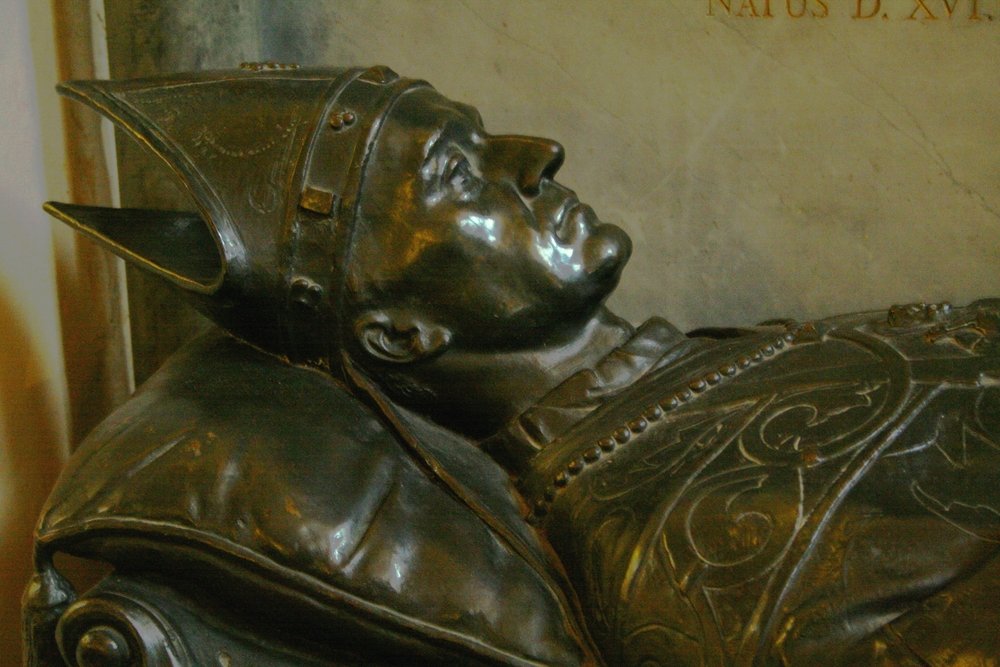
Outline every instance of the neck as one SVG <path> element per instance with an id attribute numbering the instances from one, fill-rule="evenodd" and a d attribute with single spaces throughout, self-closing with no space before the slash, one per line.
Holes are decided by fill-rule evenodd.
<path id="1" fill-rule="evenodd" d="M 572 340 L 555 345 L 543 345 L 534 349 L 505 352 L 474 351 L 453 349 L 430 361 L 376 373 L 380 383 L 393 399 L 408 408 L 429 416 L 441 425 L 475 439 L 481 439 L 492 434 L 570 376 L 594 364 L 630 338 L 634 331 L 628 323 L 602 308 Z"/>

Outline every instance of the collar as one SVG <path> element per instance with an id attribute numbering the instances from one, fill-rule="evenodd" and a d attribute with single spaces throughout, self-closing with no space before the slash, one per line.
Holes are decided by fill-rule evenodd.
<path id="1" fill-rule="evenodd" d="M 654 317 L 642 324 L 628 341 L 611 352 L 591 368 L 580 371 L 571 376 L 544 396 L 534 405 L 509 422 L 505 428 L 482 443 L 482 448 L 517 478 L 528 469 L 530 459 L 545 447 L 600 406 L 621 393 L 645 375 L 688 354 L 699 342 L 687 337 L 678 329 L 662 318 Z"/>

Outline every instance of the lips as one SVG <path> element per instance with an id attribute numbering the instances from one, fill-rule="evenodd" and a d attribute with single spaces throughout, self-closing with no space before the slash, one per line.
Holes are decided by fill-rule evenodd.
<path id="1" fill-rule="evenodd" d="M 590 206 L 582 203 L 574 197 L 566 200 L 561 207 L 552 227 L 552 231 L 561 244 L 569 245 L 579 232 L 591 232 L 599 223 L 596 214 Z"/>
<path id="2" fill-rule="evenodd" d="M 553 224 L 549 229 L 560 245 L 567 247 L 576 247 L 581 254 L 582 266 L 586 275 L 593 281 L 615 285 L 625 264 L 630 257 L 632 248 L 631 240 L 623 230 L 615 225 L 601 222 L 592 208 L 588 205 L 580 202 L 574 195 L 564 201 L 553 218 Z"/>

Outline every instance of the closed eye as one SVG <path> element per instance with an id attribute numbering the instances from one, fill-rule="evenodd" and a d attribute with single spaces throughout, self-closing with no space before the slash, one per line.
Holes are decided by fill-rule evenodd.
<path id="1" fill-rule="evenodd" d="M 476 176 L 469 161 L 465 155 L 461 153 L 455 153 L 448 161 L 444 174 L 443 182 L 451 189 L 458 194 L 470 194 L 476 192 L 481 183 L 480 179 Z"/>

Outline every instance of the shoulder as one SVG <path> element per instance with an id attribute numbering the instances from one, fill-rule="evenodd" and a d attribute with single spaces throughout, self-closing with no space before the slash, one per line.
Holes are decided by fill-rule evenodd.
<path id="1" fill-rule="evenodd" d="M 234 583 L 221 595 L 274 598 L 273 603 L 304 594 L 345 623 L 370 624 L 372 619 L 403 634 L 422 634 L 477 654 L 486 652 L 502 663 L 528 659 L 561 664 L 578 663 L 582 654 L 568 615 L 551 583 L 421 466 L 377 415 L 326 374 L 292 366 L 224 335 L 214 332 L 181 351 L 86 440 L 61 478 L 43 514 L 37 535 L 44 548 L 98 558 L 197 585 L 199 576 L 210 582 L 224 575 Z M 476 478 L 495 480 L 488 492 L 507 498 L 490 506 L 494 512 L 512 514 L 518 506 L 501 476 L 490 471 Z M 239 590 L 263 572 L 269 583 Z M 232 572 L 255 572 L 255 577 L 232 579 Z M 489 465 L 485 456 L 463 465 Z M 532 619 L 519 618 L 525 608 L 533 609 Z"/>

